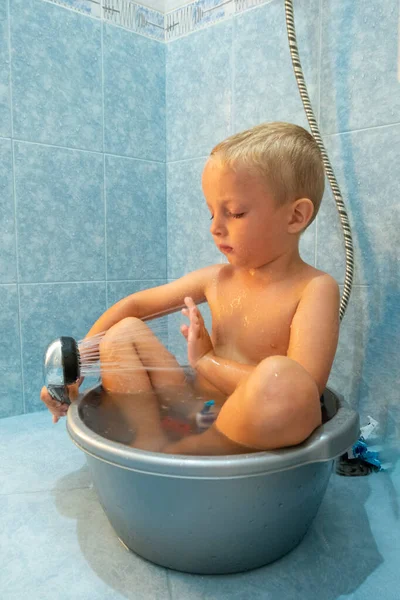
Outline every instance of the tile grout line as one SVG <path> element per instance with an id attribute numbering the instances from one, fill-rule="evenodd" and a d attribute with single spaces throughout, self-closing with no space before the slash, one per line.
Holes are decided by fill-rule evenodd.
<path id="1" fill-rule="evenodd" d="M 394 122 L 381 125 L 377 125 L 370 127 L 358 128 L 350 130 L 336 132 L 328 133 L 324 133 L 324 137 L 333 137 L 341 135 L 349 135 L 361 132 L 372 131 L 379 129 L 387 128 L 392 127 L 396 127 L 400 125 L 400 121 L 396 121 Z"/>
<path id="2" fill-rule="evenodd" d="M 26 282 L 20 283 L 20 286 L 32 286 L 43 285 L 47 286 L 56 285 L 69 285 L 74 284 L 78 285 L 83 284 L 93 284 L 104 283 L 104 279 L 98 279 L 96 280 L 72 280 L 44 281 Z M 153 278 L 137 279 L 108 279 L 108 283 L 122 283 L 129 282 L 129 283 L 150 281 L 161 281 L 165 280 L 161 277 L 151 277 Z M 12 286 L 17 284 L 14 282 L 10 282 L 6 283 L 0 283 L 0 286 Z"/>
<path id="3" fill-rule="evenodd" d="M 174 164 L 184 162 L 186 162 L 198 160 L 206 160 L 208 157 L 208 155 L 203 155 L 205 156 L 201 156 L 195 157 L 182 159 L 172 160 L 168 161 L 168 164 Z"/>
<path id="4" fill-rule="evenodd" d="M 104 91 L 105 93 L 104 76 L 104 21 L 102 18 L 101 23 L 101 75 L 102 97 L 102 121 L 103 137 L 102 141 L 103 145 L 103 186 L 104 218 L 104 253 L 105 285 L 105 289 L 106 311 L 108 308 L 108 267 L 107 222 L 107 206 L 106 165 L 105 142 L 105 110 Z M 103 6 L 101 1 L 101 18 L 103 15 Z"/>
<path id="5" fill-rule="evenodd" d="M 72 147 L 46 143 L 35 141 L 25 140 L 13 138 L 15 142 L 23 144 L 36 145 L 48 148 L 53 148 L 75 152 L 82 152 L 110 156 L 114 157 L 128 160 L 132 160 L 150 163 L 164 164 L 164 161 L 160 160 L 152 159 L 148 159 L 117 154 L 109 152 L 104 152 L 101 150 L 90 150 L 82 148 L 78 148 Z M 0 136 L 0 139 L 12 139 L 6 137 Z"/>
<path id="6" fill-rule="evenodd" d="M 23 353 L 22 349 L 23 343 L 22 335 L 21 314 L 20 281 L 19 256 L 18 247 L 17 212 L 16 181 L 15 156 L 14 124 L 13 113 L 13 99 L 12 76 L 12 59 L 11 36 L 11 15 L 10 0 L 7 0 L 8 34 L 9 69 L 9 80 L 10 100 L 9 104 L 10 112 L 11 138 L 12 164 L 13 178 L 14 219 L 15 241 L 16 265 L 18 309 L 18 327 L 20 342 L 20 372 L 22 396 L 22 405 L 23 413 L 26 414 L 26 405 L 24 379 L 24 372 Z"/>

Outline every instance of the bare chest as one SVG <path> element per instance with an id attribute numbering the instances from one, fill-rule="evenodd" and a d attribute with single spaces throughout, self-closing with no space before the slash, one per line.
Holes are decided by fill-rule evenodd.
<path id="1" fill-rule="evenodd" d="M 256 364 L 268 356 L 287 353 L 290 335 L 290 327 L 298 302 L 298 295 L 285 293 L 283 289 L 253 290 L 225 285 L 214 291 L 208 299 L 212 317 L 212 338 L 215 351 L 219 356 L 247 364 Z"/>

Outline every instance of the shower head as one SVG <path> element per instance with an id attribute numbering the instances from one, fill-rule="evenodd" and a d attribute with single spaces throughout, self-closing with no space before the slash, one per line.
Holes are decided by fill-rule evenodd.
<path id="1" fill-rule="evenodd" d="M 71 337 L 60 337 L 52 342 L 47 348 L 44 359 L 44 374 L 45 384 L 52 398 L 62 403 L 70 404 L 71 402 L 69 398 L 67 386 L 76 383 L 80 377 L 80 367 L 81 361 L 77 342 Z"/>

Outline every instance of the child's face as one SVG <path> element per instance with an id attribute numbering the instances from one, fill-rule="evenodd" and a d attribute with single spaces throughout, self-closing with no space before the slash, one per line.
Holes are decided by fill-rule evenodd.
<path id="1" fill-rule="evenodd" d="M 242 168 L 233 170 L 225 166 L 217 158 L 210 158 L 206 164 L 203 174 L 202 183 L 204 195 L 211 214 L 212 222 L 210 230 L 216 245 L 232 264 L 246 268 L 258 268 L 277 258 L 286 249 L 289 239 L 287 228 L 290 212 L 290 204 L 279 206 L 268 191 L 264 181 L 258 176 L 247 172 Z"/>

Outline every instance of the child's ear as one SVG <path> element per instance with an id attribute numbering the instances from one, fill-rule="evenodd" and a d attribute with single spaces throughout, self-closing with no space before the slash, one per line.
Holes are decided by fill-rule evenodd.
<path id="1" fill-rule="evenodd" d="M 302 198 L 297 200 L 292 203 L 291 208 L 290 216 L 288 224 L 288 233 L 300 233 L 305 229 L 312 218 L 314 211 L 314 206 L 311 200 L 307 198 Z"/>

